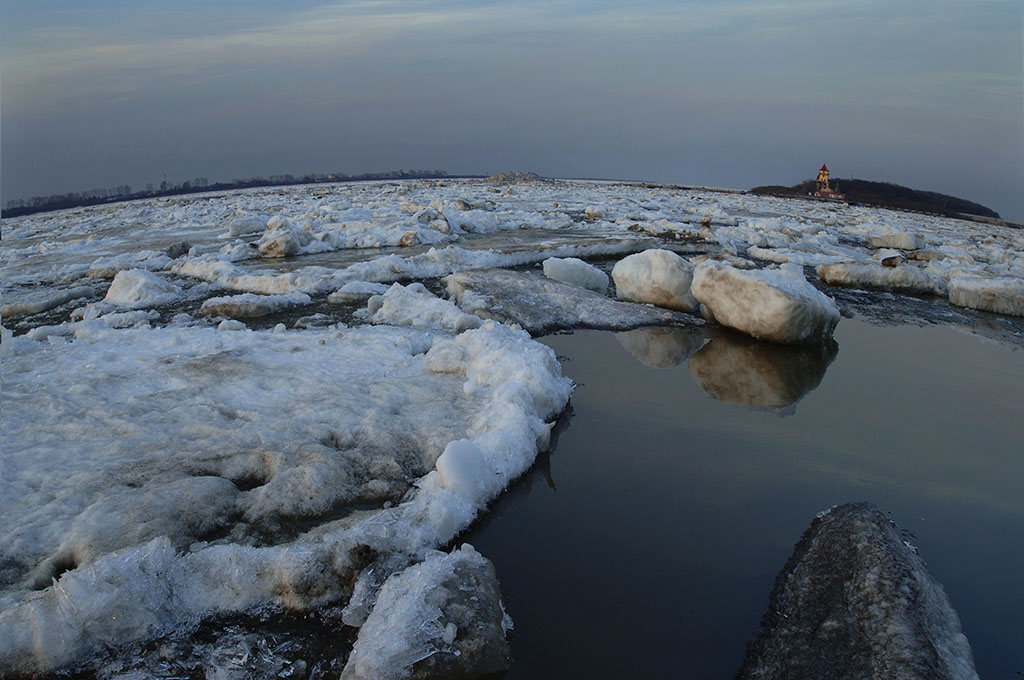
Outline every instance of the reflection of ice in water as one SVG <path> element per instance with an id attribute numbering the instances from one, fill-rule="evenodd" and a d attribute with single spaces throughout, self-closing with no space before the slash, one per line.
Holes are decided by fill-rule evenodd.
<path id="1" fill-rule="evenodd" d="M 703 390 L 716 399 L 757 408 L 781 409 L 793 405 L 808 392 L 816 388 L 838 352 L 838 346 L 835 342 L 814 346 L 792 346 L 767 343 L 734 333 L 724 333 L 717 336 L 691 357 L 688 364 L 692 377 Z"/>
<path id="2" fill-rule="evenodd" d="M 704 337 L 701 333 L 686 329 L 672 328 L 643 328 L 615 334 L 618 342 L 640 362 L 654 368 L 668 368 L 682 363 L 701 347 L 704 342 Z"/>

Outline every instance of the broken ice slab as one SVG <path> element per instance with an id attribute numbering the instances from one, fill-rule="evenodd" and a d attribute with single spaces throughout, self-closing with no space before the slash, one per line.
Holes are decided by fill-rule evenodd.
<path id="1" fill-rule="evenodd" d="M 453 274 L 444 279 L 450 295 L 465 312 L 511 324 L 515 323 L 535 336 L 566 328 L 589 328 L 623 330 L 646 326 L 702 326 L 703 320 L 682 313 L 634 303 L 617 301 L 581 287 L 552 280 L 535 274 L 498 269 L 480 269 Z"/>

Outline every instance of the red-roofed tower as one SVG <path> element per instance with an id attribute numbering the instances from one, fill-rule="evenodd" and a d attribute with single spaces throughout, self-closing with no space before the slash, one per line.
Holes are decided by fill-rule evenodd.
<path id="1" fill-rule="evenodd" d="M 816 184 L 816 188 L 817 192 L 831 192 L 829 184 L 829 172 L 827 167 L 824 163 L 818 173 Z"/>

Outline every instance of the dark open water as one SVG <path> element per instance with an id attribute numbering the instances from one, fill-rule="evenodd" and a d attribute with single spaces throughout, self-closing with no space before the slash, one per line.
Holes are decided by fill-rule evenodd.
<path id="1" fill-rule="evenodd" d="M 622 339 L 610 332 L 586 331 L 543 338 L 563 359 L 565 372 L 578 383 L 570 417 L 554 448 L 464 538 L 495 562 L 507 608 L 515 621 L 510 678 L 733 677 L 765 607 L 773 580 L 816 513 L 835 504 L 866 499 L 889 513 L 946 589 L 971 642 L 981 678 L 1019 678 L 1024 668 L 1024 354 L 945 327 L 879 327 L 844 318 L 837 329 L 838 350 L 800 354 L 722 334 L 686 359 L 705 339 L 681 331 L 641 333 Z M 811 388 L 795 406 L 783 405 Z"/>

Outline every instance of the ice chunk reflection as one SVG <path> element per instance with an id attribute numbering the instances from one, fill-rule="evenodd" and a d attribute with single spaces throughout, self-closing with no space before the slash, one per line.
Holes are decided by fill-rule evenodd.
<path id="1" fill-rule="evenodd" d="M 838 344 L 833 341 L 813 346 L 789 346 L 763 342 L 735 333 L 721 333 L 691 357 L 688 364 L 691 375 L 699 386 L 712 397 L 725 402 L 741 404 L 756 408 L 784 409 L 793 405 L 807 393 L 819 385 L 827 369 L 838 353 Z"/>
<path id="2" fill-rule="evenodd" d="M 615 334 L 618 342 L 640 362 L 653 368 L 669 368 L 685 361 L 704 344 L 705 338 L 702 333 L 687 329 L 675 328 L 642 328 Z"/>

